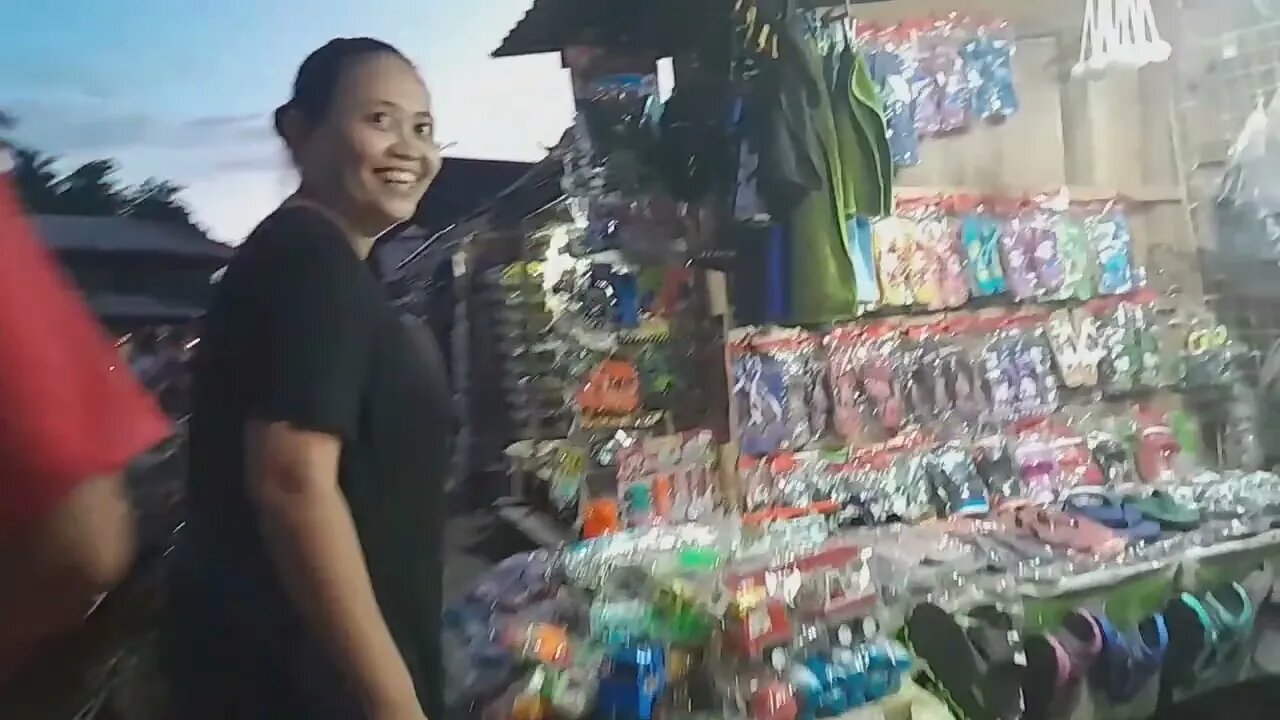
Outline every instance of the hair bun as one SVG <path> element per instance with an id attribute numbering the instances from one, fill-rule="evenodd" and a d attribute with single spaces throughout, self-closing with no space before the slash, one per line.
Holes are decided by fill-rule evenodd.
<path id="1" fill-rule="evenodd" d="M 272 116 L 274 128 L 277 134 L 283 138 L 287 135 L 285 127 L 287 120 L 287 116 L 293 109 L 292 100 L 281 105 L 275 109 Z"/>

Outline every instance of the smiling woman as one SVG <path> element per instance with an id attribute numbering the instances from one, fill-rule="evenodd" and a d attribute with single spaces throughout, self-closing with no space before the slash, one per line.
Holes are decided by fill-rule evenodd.
<path id="1" fill-rule="evenodd" d="M 430 95 L 415 69 L 397 50 L 374 39 L 334 39 L 306 59 L 298 73 L 293 98 L 276 112 L 276 125 L 302 177 L 297 192 L 251 234 L 220 281 L 194 364 L 188 545 L 178 564 L 170 642 L 178 703 L 174 718 L 408 719 L 441 716 L 439 637 L 442 506 L 453 433 L 449 390 L 439 364 L 410 337 L 366 259 L 377 236 L 411 216 L 440 167 Z"/>

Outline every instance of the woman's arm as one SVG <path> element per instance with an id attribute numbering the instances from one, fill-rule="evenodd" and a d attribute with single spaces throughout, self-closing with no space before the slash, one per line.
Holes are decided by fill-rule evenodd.
<path id="1" fill-rule="evenodd" d="M 393 640 L 377 602 L 357 530 L 339 482 L 339 462 L 344 444 L 359 436 L 366 388 L 371 375 L 375 328 L 369 317 L 368 272 L 346 240 L 326 218 L 304 208 L 283 209 L 267 232 L 251 242 L 260 242 L 255 293 L 263 326 L 249 329 L 256 361 L 246 440 L 246 478 L 276 571 L 312 636 L 325 647 L 362 697 L 373 720 L 407 720 L 423 718 L 409 671 Z"/>
<path id="2" fill-rule="evenodd" d="M 133 520 L 120 475 L 84 480 L 51 510 L 0 549 L 0 686 L 45 639 L 77 628 L 100 597 L 124 579 L 132 563 L 134 544 Z"/>
<path id="3" fill-rule="evenodd" d="M 77 627 L 100 596 L 123 579 L 133 558 L 134 526 L 120 474 L 131 459 L 170 434 L 169 423 L 121 364 L 116 350 L 23 215 L 8 174 L 0 167 L 0 344 L 0 683 L 47 638 Z"/>
<path id="4" fill-rule="evenodd" d="M 380 612 L 348 505 L 337 483 L 341 440 L 330 434 L 298 429 L 286 422 L 253 422 L 247 429 L 250 494 L 255 500 L 268 549 L 287 590 L 314 636 L 326 645 L 356 687 L 373 720 L 422 718 L 414 683 Z"/>

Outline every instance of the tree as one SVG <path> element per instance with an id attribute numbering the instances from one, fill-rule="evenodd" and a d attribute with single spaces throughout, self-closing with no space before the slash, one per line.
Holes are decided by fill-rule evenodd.
<path id="1" fill-rule="evenodd" d="M 190 211 L 181 200 L 183 186 L 152 177 L 135 187 L 124 187 L 117 180 L 117 162 L 112 159 L 100 159 L 85 163 L 64 176 L 58 172 L 59 158 L 12 143 L 15 158 L 14 180 L 20 197 L 31 212 L 41 214 L 100 216 L 120 215 L 151 221 L 182 225 L 202 234 L 207 234 L 193 221 Z M 0 110 L 0 134 L 13 129 L 18 122 L 13 115 Z"/>
<path id="2" fill-rule="evenodd" d="M 191 217 L 189 211 L 179 198 L 185 188 L 171 182 L 154 178 L 149 178 L 141 184 L 127 191 L 127 202 L 123 214 L 139 219 L 197 227 Z"/>
<path id="3" fill-rule="evenodd" d="M 121 215 L 127 207 L 127 196 L 116 181 L 117 163 L 109 158 L 87 162 L 59 181 L 59 195 L 64 214 L 90 216 Z"/>
<path id="4" fill-rule="evenodd" d="M 19 195 L 28 209 L 32 212 L 40 214 L 58 214 L 63 206 L 59 188 L 59 174 L 55 168 L 56 158 L 42 154 L 37 151 L 18 147 L 14 153 L 15 166 L 14 171 L 14 181 Z"/>

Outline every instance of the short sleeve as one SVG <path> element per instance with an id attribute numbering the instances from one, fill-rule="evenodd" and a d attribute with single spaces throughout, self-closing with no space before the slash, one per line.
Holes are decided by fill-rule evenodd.
<path id="1" fill-rule="evenodd" d="M 42 516 L 79 483 L 89 478 L 122 470 L 132 458 L 164 439 L 170 432 L 170 424 L 122 361 L 110 340 L 22 214 L 7 175 L 0 173 L 0 532 Z"/>
<path id="2" fill-rule="evenodd" d="M 368 271 L 342 236 L 325 220 L 301 208 L 282 211 L 261 240 L 265 242 L 262 273 L 258 276 L 262 318 L 265 322 L 262 373 L 250 415 L 260 420 L 286 422 L 298 428 L 322 432 L 350 441 L 357 432 L 362 399 L 367 385 L 372 336 L 369 320 Z"/>

